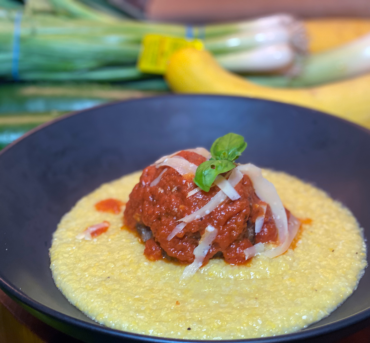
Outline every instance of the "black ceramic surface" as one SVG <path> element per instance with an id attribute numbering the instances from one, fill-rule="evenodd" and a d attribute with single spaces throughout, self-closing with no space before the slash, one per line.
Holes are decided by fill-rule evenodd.
<path id="1" fill-rule="evenodd" d="M 170 96 L 116 103 L 73 114 L 35 131 L 0 153 L 0 286 L 9 294 L 25 305 L 31 312 L 54 327 L 87 342 L 120 342 L 134 340 L 143 340 L 155 342 L 175 341 L 120 332 L 96 324 L 69 303 L 54 285 L 49 267 L 48 251 L 53 233 L 61 217 L 82 197 L 103 183 L 145 167 L 161 156 L 181 149 L 202 146 L 209 148 L 215 138 L 229 132 L 241 133 L 248 142 L 248 147 L 239 162 L 251 162 L 260 166 L 284 171 L 316 185 L 350 208 L 365 230 L 365 236 L 370 237 L 370 132 L 348 122 L 315 111 L 278 103 L 242 98 L 207 96 Z M 327 342 L 362 325 L 370 316 L 370 274 L 368 270 L 362 279 L 357 290 L 348 300 L 327 318 L 298 333 L 256 340 L 262 342 L 280 342 L 317 339 Z"/>

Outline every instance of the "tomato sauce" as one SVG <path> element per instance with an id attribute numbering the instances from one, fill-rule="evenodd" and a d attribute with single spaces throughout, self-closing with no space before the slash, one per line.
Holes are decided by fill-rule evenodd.
<path id="1" fill-rule="evenodd" d="M 299 219 L 301 223 L 301 224 L 296 235 L 293 240 L 290 246 L 291 250 L 295 250 L 298 244 L 302 237 L 303 231 L 305 225 L 311 225 L 312 223 L 312 219 L 308 218 L 303 218 L 305 219 Z"/>
<path id="2" fill-rule="evenodd" d="M 108 221 L 104 221 L 100 224 L 97 224 L 99 227 L 91 231 L 90 234 L 92 238 L 95 238 L 108 231 L 109 227 L 110 227 L 110 223 Z M 95 225 L 86 229 L 84 230 L 86 231 L 92 228 L 97 225 Z"/>
<path id="3" fill-rule="evenodd" d="M 200 238 L 204 233 L 207 226 L 211 225 L 219 230 L 217 235 L 202 265 L 207 263 L 209 259 L 215 256 L 222 256 L 228 264 L 240 264 L 245 263 L 244 250 L 257 243 L 276 242 L 278 238 L 278 233 L 272 215 L 270 207 L 259 199 L 255 193 L 251 180 L 245 175 L 235 188 L 241 197 L 237 200 L 233 201 L 228 198 L 209 214 L 191 222 L 176 236 L 170 240 L 166 239 L 178 224 L 178 220 L 196 211 L 205 205 L 221 190 L 217 187 L 212 187 L 209 192 L 200 191 L 189 197 L 186 195 L 192 190 L 197 187 L 189 175 L 181 176 L 174 168 L 149 166 L 143 172 L 139 182 L 134 188 L 131 194 L 124 213 L 124 223 L 130 230 L 135 231 L 137 224 L 145 225 L 153 232 L 153 238 L 147 241 L 144 252 L 148 259 L 153 260 L 161 258 L 159 252 L 181 263 L 192 263 L 194 259 L 193 251 L 198 246 Z M 197 165 L 205 161 L 204 157 L 196 153 L 182 150 L 178 155 Z M 261 232 L 257 234 L 254 233 L 254 222 L 264 211 L 261 206 L 266 206 L 265 220 Z M 164 168 L 168 168 L 156 186 L 150 187 L 151 182 L 158 177 Z"/>
<path id="4" fill-rule="evenodd" d="M 95 209 L 98 211 L 102 212 L 106 212 L 114 214 L 118 214 L 121 213 L 122 208 L 125 204 L 126 203 L 122 202 L 119 200 L 111 198 L 109 198 L 101 201 L 95 204 Z"/>

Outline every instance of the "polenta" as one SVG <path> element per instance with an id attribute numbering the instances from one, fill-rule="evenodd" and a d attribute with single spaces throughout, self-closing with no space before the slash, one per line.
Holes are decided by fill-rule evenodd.
<path id="1" fill-rule="evenodd" d="M 52 273 L 57 286 L 71 303 L 97 322 L 116 329 L 155 336 L 188 339 L 236 339 L 271 336 L 293 332 L 305 327 L 327 316 L 355 290 L 366 266 L 366 249 L 362 231 L 350 211 L 332 199 L 324 192 L 287 174 L 265 170 L 263 176 L 273 183 L 285 207 L 298 218 L 310 218 L 312 223 L 303 224 L 296 242 L 283 254 L 274 258 L 261 254 L 254 257 L 245 265 L 231 265 L 222 259 L 212 259 L 189 278 L 182 278 L 186 266 L 168 262 L 164 260 L 150 261 L 143 253 L 143 245 L 138 236 L 123 228 L 122 213 L 97 211 L 95 207 L 97 203 L 111 198 L 126 203 L 134 186 L 138 183 L 141 173 L 134 173 L 102 186 L 79 201 L 72 210 L 63 217 L 54 235 L 50 252 Z M 109 229 L 90 240 L 76 238 L 87 228 L 100 223 L 109 223 Z"/>

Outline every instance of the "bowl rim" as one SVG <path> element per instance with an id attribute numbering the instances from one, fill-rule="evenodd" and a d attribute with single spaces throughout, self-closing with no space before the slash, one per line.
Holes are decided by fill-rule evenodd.
<path id="1" fill-rule="evenodd" d="M 12 297 L 36 311 L 52 318 L 65 324 L 76 326 L 83 329 L 103 334 L 122 339 L 132 339 L 138 341 L 143 341 L 153 343 L 180 342 L 202 343 L 203 342 L 218 342 L 233 343 L 252 342 L 266 343 L 289 342 L 298 340 L 309 339 L 331 333 L 338 330 L 346 328 L 370 318 L 370 308 L 360 311 L 353 315 L 337 321 L 331 324 L 328 324 L 311 329 L 310 327 L 292 333 L 268 337 L 230 340 L 198 340 L 152 336 L 125 331 L 114 329 L 95 322 L 89 323 L 62 313 L 40 303 L 33 299 L 17 288 L 3 276 L 0 269 L 0 287 L 8 296 Z M 139 102 L 148 102 L 162 100 L 181 98 L 221 98 L 245 100 L 255 102 L 265 102 L 311 112 L 321 116 L 325 116 L 329 117 L 333 120 L 341 121 L 362 131 L 370 136 L 370 130 L 358 124 L 334 115 L 309 108 L 286 103 L 256 98 L 237 96 L 206 94 L 165 94 L 162 95 L 115 101 L 106 103 L 60 116 L 29 131 L 11 143 L 0 151 L 0 158 L 19 143 L 42 130 L 63 120 L 67 120 L 72 117 L 84 114 L 89 111 L 113 106 L 124 103 Z"/>

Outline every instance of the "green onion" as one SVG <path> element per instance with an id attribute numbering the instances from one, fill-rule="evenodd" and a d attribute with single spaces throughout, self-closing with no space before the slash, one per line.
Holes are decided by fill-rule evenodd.
<path id="1" fill-rule="evenodd" d="M 231 34 L 235 32 L 260 32 L 265 30 L 269 30 L 273 27 L 288 27 L 292 25 L 298 21 L 292 16 L 288 14 L 278 14 L 276 15 L 272 15 L 255 19 L 237 22 L 225 24 L 218 24 L 208 25 L 204 28 L 207 34 L 206 36 L 221 35 Z"/>
<path id="2" fill-rule="evenodd" d="M 155 78 L 146 79 L 130 81 L 124 83 L 124 86 L 128 88 L 137 90 L 146 91 L 148 91 L 169 92 L 170 90 L 166 82 L 163 78 L 159 77 L 155 77 Z"/>
<path id="3" fill-rule="evenodd" d="M 123 18 L 130 18 L 132 17 L 128 15 L 119 9 L 108 3 L 108 1 L 104 0 L 78 0 L 92 8 L 97 10 L 122 19 Z"/>
<path id="4" fill-rule="evenodd" d="M 136 80 L 141 78 L 150 77 L 150 75 L 143 74 L 135 67 L 122 68 L 116 67 L 117 68 L 111 67 L 113 68 L 106 68 L 95 70 L 88 71 L 64 72 L 37 72 L 27 71 L 22 74 L 22 80 L 27 81 L 41 80 L 44 81 L 61 81 L 65 82 L 70 81 L 113 81 L 132 80 Z"/>
<path id="5" fill-rule="evenodd" d="M 277 71 L 283 68 L 286 68 L 294 64 L 295 58 L 295 54 L 292 48 L 287 44 L 278 44 L 274 45 L 270 45 L 261 47 L 256 49 L 239 52 L 231 53 L 219 56 L 216 56 L 217 61 L 225 68 L 231 71 L 244 73 L 247 72 L 270 72 Z"/>
<path id="6" fill-rule="evenodd" d="M 296 76 L 256 76 L 248 77 L 248 80 L 267 86 L 278 87 L 308 87 L 341 80 L 353 77 L 370 72 L 370 33 L 350 43 L 344 45 L 335 49 L 320 53 L 311 55 L 301 59 L 298 65 L 300 70 Z"/>
<path id="7" fill-rule="evenodd" d="M 141 42 L 144 35 L 150 33 L 158 33 L 180 37 L 186 37 L 186 27 L 179 25 L 142 22 L 118 18 L 105 12 L 100 12 L 85 3 L 75 0 L 29 0 L 21 22 L 19 42 L 20 50 L 16 65 L 17 73 L 21 80 L 32 81 L 116 81 L 145 80 L 152 77 L 137 70 L 136 65 L 141 48 Z M 287 53 L 284 58 L 280 48 L 280 60 L 276 49 L 272 55 L 273 48 L 267 49 L 268 44 L 274 41 L 283 41 L 295 48 L 292 42 L 300 38 L 292 33 L 300 31 L 290 29 L 297 23 L 295 19 L 286 15 L 279 15 L 259 19 L 227 24 L 218 24 L 208 25 L 203 28 L 195 27 L 193 31 L 196 38 L 204 35 L 205 45 L 227 69 L 243 72 L 269 71 L 279 69 L 290 64 Z M 4 11 L 5 15 L 0 16 L 0 78 L 12 79 L 12 69 L 14 69 L 13 43 L 14 39 L 14 11 Z M 229 42 L 233 39 L 242 43 L 233 48 Z M 261 36 L 276 37 L 270 40 L 260 40 Z M 148 88 L 148 83 L 143 85 Z"/>
<path id="8" fill-rule="evenodd" d="M 52 84 L 30 85 L 5 85 L 0 87 L 0 118 L 4 112 L 10 115 L 19 116 L 19 113 L 42 113 L 55 111 L 58 112 L 65 112 L 79 110 L 98 105 L 113 100 L 122 100 L 130 98 L 145 97 L 161 94 L 163 92 L 143 91 L 128 89 L 128 85 L 122 86 L 115 86 L 103 84 L 79 84 L 67 83 L 69 84 L 56 86 Z"/>
<path id="9" fill-rule="evenodd" d="M 18 10 L 22 8 L 23 7 L 21 3 L 16 1 L 6 0 L 0 0 L 0 9 L 9 10 Z"/>
<path id="10" fill-rule="evenodd" d="M 58 14 L 64 14 L 74 18 L 80 18 L 109 23 L 118 19 L 113 16 L 107 14 L 96 10 L 84 4 L 77 1 L 71 0 L 49 0 L 50 3 L 54 11 Z M 28 0 L 26 5 L 32 8 L 34 2 L 37 2 L 37 0 Z"/>
<path id="11" fill-rule="evenodd" d="M 209 50 L 215 53 L 218 52 L 226 52 L 252 49 L 260 46 L 273 45 L 285 43 L 298 51 L 303 52 L 307 51 L 307 37 L 303 26 L 299 23 L 295 23 L 290 26 L 273 26 L 263 29 L 257 29 L 239 32 L 224 36 L 216 37 L 205 40 L 205 47 Z"/>

